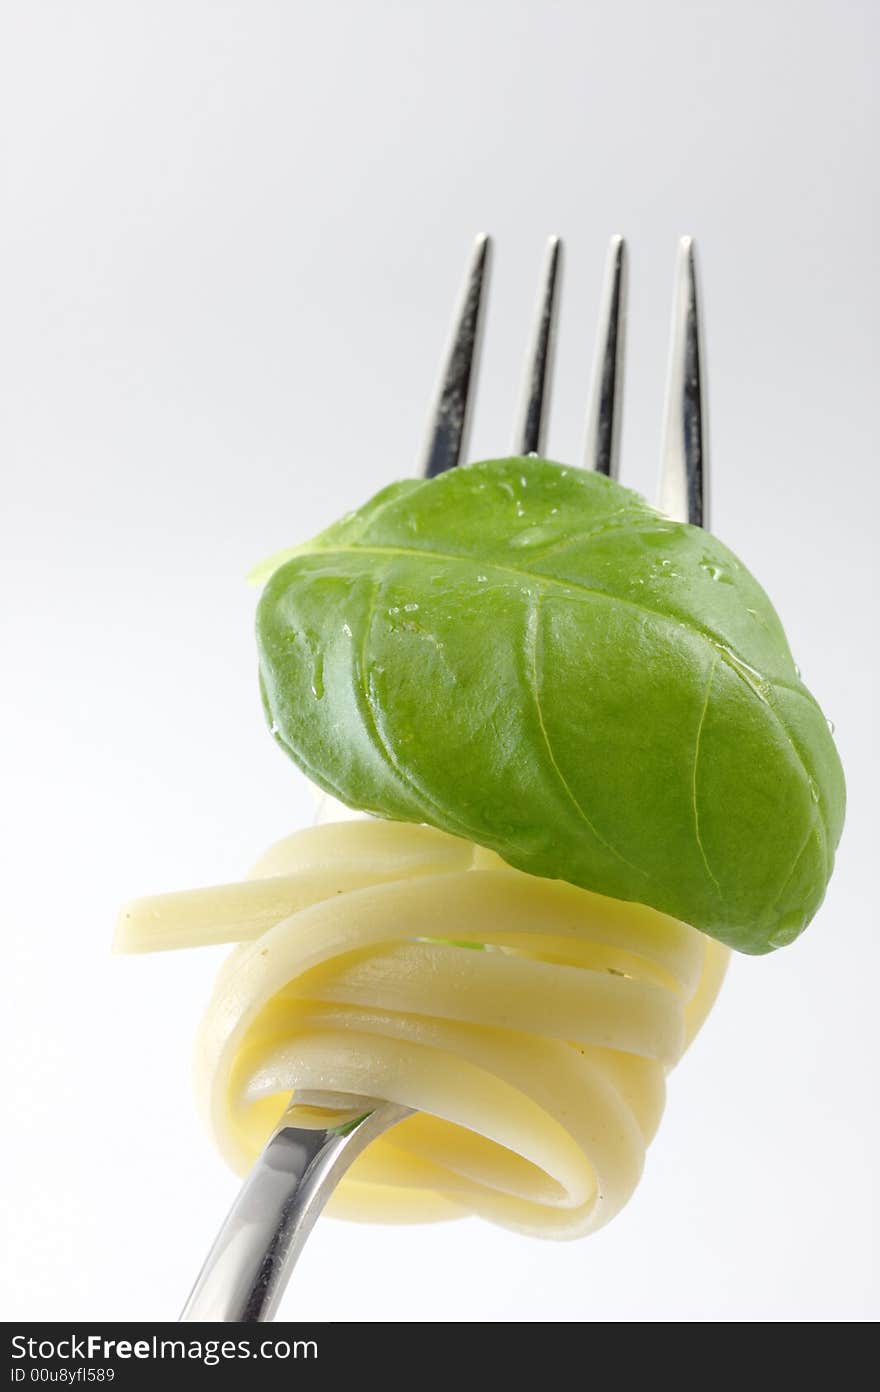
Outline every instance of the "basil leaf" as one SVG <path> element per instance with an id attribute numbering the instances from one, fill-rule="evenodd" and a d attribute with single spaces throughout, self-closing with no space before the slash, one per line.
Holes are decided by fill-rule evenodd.
<path id="1" fill-rule="evenodd" d="M 601 476 L 532 458 L 492 461 L 454 470 L 434 480 L 397 483 L 279 564 L 269 579 L 257 611 L 260 673 L 267 714 L 278 741 L 314 781 L 345 802 L 397 820 L 426 822 L 489 847 L 519 869 L 657 907 L 746 952 L 762 953 L 795 939 L 821 903 L 844 818 L 844 780 L 828 725 L 797 673 L 778 617 L 760 586 L 731 552 L 710 535 L 657 514 L 634 493 Z"/>

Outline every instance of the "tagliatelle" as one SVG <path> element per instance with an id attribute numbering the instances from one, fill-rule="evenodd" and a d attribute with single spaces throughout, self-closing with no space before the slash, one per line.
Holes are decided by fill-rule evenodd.
<path id="1" fill-rule="evenodd" d="M 125 952 L 238 941 L 222 970 L 202 1025 L 197 1051 L 197 1090 L 218 1145 L 235 1170 L 246 1172 L 295 1094 L 297 1124 L 316 1127 L 362 1114 L 378 1098 L 417 1109 L 359 1156 L 332 1198 L 329 1211 L 354 1219 L 421 1222 L 472 1213 L 532 1235 L 567 1238 L 591 1232 L 613 1217 L 634 1191 L 665 1100 L 665 1076 L 704 1020 L 723 978 L 729 952 L 717 942 L 652 909 L 513 870 L 492 853 L 429 827 L 364 820 L 303 829 L 272 848 L 242 883 L 145 899 L 127 906 L 120 919 L 116 946 Z"/>

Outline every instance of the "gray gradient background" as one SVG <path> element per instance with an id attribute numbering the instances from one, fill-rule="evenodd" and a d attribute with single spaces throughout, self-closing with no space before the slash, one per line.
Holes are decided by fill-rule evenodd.
<path id="1" fill-rule="evenodd" d="M 668 1111 L 636 1197 L 614 1225 L 579 1245 L 534 1243 L 478 1223 L 396 1230 L 322 1224 L 283 1312 L 337 1319 L 861 1320 L 878 1313 L 873 1271 L 878 987 L 874 735 L 878 296 L 875 71 L 880 8 L 869 0 L 820 3 L 406 3 L 10 2 L 2 7 L 2 123 L 6 141 L 0 265 L 2 433 L 3 973 L 0 1024 L 6 1140 L 0 1156 L 5 1318 L 173 1317 L 235 1187 L 192 1111 L 188 1067 L 193 1030 L 222 951 L 116 961 L 107 954 L 115 907 L 131 894 L 235 877 L 267 843 L 312 817 L 308 788 L 264 733 L 256 690 L 247 568 L 411 470 L 451 303 L 472 234 L 492 230 L 498 250 L 472 456 L 505 449 L 543 237 L 565 233 L 568 253 L 550 453 L 577 461 L 606 236 L 621 229 L 631 238 L 632 276 L 624 479 L 654 491 L 675 238 L 692 231 L 702 250 L 709 351 L 714 525 L 774 596 L 807 680 L 834 720 L 850 787 L 850 814 L 834 882 L 817 921 L 801 943 L 766 960 L 738 959 L 708 1028 L 670 1084 Z"/>

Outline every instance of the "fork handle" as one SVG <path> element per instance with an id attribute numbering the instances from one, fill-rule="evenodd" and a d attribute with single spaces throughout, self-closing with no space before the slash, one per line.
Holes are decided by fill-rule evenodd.
<path id="1" fill-rule="evenodd" d="M 312 1227 L 343 1173 L 371 1141 L 411 1113 L 409 1108 L 386 1102 L 354 1123 L 327 1130 L 312 1130 L 283 1123 L 254 1164 L 214 1243 L 180 1317 L 182 1322 L 262 1322 L 271 1320 Z"/>

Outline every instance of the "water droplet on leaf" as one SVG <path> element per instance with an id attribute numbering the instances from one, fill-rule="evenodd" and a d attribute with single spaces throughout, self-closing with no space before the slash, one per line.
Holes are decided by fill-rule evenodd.
<path id="1" fill-rule="evenodd" d="M 734 583 L 722 566 L 705 559 L 700 562 L 700 568 L 706 572 L 713 581 L 730 584 Z"/>
<path id="2" fill-rule="evenodd" d="M 514 548 L 527 548 L 535 546 L 554 538 L 556 534 L 555 529 L 548 525 L 536 525 L 525 529 L 511 537 L 509 545 Z"/>
<path id="3" fill-rule="evenodd" d="M 324 662 L 322 654 L 318 654 L 314 660 L 311 679 L 311 688 L 313 696 L 319 700 L 323 698 L 325 690 L 324 683 Z"/>

